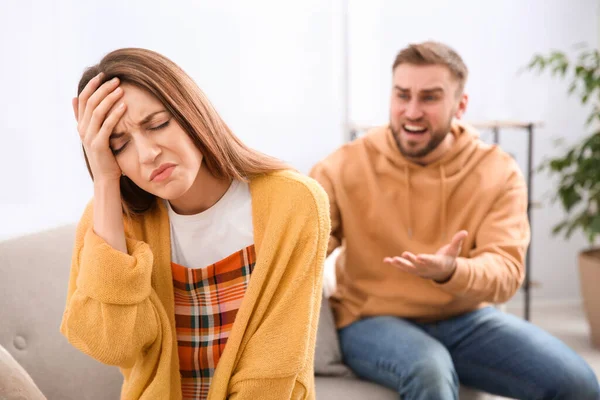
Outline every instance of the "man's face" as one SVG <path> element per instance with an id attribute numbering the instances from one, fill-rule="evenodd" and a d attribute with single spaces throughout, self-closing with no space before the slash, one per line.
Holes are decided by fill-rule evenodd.
<path id="1" fill-rule="evenodd" d="M 407 158 L 416 159 L 424 157 L 436 149 L 450 131 L 451 122 L 454 117 L 460 118 L 466 109 L 467 101 L 467 96 L 459 92 L 459 84 L 447 67 L 440 65 L 432 65 L 422 66 L 411 64 L 401 64 L 393 71 L 393 86 L 390 105 L 390 126 L 401 153 Z"/>

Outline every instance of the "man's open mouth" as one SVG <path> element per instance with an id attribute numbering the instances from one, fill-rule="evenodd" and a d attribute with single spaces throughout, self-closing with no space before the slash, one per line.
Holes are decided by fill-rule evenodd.
<path id="1" fill-rule="evenodd" d="M 426 132 L 428 128 L 424 127 L 418 126 L 417 125 L 405 124 L 404 126 L 403 124 L 403 129 L 407 132 L 413 134 L 421 134 Z"/>

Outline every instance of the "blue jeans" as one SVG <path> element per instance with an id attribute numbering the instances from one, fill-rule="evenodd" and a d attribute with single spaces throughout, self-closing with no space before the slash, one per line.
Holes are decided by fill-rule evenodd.
<path id="1" fill-rule="evenodd" d="M 559 340 L 532 324 L 491 307 L 487 307 L 449 320 L 432 323 L 417 323 L 396 317 L 384 316 L 363 319 L 339 330 L 340 341 L 344 362 L 361 378 L 375 382 L 397 391 L 403 400 L 435 400 L 458 399 L 459 382 L 485 392 L 518 399 L 545 399 L 600 400 L 600 386 L 594 373 L 584 360 Z"/>

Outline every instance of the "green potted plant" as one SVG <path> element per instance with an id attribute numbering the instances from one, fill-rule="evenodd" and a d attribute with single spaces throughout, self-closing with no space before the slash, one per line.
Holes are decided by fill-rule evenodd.
<path id="1" fill-rule="evenodd" d="M 585 126 L 591 133 L 567 149 L 559 156 L 545 159 L 538 169 L 558 178 L 558 185 L 551 200 L 559 202 L 566 214 L 565 219 L 553 227 L 553 235 L 561 234 L 568 239 L 576 231 L 582 232 L 588 240 L 590 248 L 582 250 L 579 256 L 579 264 L 580 282 L 584 308 L 591 331 L 591 340 L 593 345 L 600 348 L 600 261 L 600 248 L 595 246 L 597 238 L 600 234 L 600 52 L 596 49 L 579 48 L 575 58 L 570 58 L 562 51 L 553 51 L 546 55 L 535 54 L 527 68 L 538 73 L 549 70 L 555 77 L 570 80 L 569 94 L 577 96 L 583 105 L 591 109 Z"/>

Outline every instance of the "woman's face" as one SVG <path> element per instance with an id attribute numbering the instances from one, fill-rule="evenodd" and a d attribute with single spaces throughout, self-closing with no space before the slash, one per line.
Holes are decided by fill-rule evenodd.
<path id="1" fill-rule="evenodd" d="M 143 190 L 167 200 L 175 200 L 187 192 L 194 182 L 202 164 L 203 156 L 193 143 L 191 139 L 158 99 L 146 91 L 135 86 L 126 83 L 121 85 L 124 93 L 122 99 L 127 107 L 110 138 L 110 147 L 123 173 Z"/>

